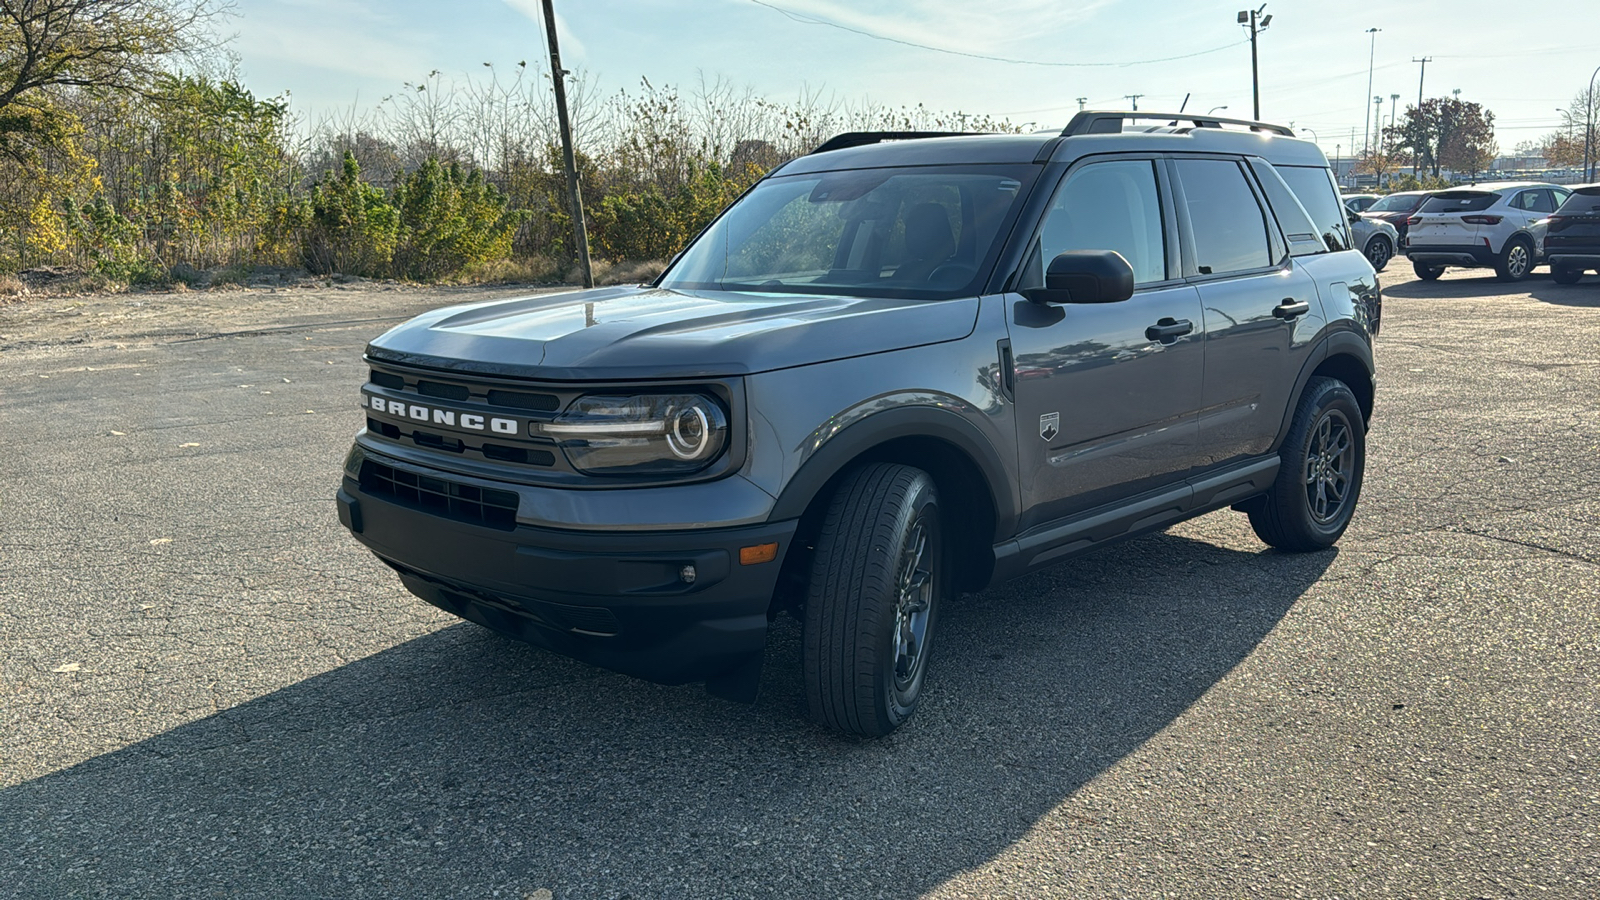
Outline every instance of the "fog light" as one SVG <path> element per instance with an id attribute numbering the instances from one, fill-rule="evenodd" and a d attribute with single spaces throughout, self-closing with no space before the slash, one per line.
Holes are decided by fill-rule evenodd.
<path id="1" fill-rule="evenodd" d="M 681 581 L 686 584 L 692 584 L 696 581 L 697 575 L 696 566 L 692 565 L 684 565 L 680 570 L 679 576 Z"/>
<path id="2" fill-rule="evenodd" d="M 770 543 L 745 547 L 740 549 L 739 557 L 741 565 L 753 565 L 774 561 L 777 555 L 778 543 Z"/>

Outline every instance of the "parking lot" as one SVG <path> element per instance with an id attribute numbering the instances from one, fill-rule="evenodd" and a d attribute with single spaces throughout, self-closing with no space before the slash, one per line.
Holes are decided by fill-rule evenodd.
<path id="1" fill-rule="evenodd" d="M 360 288 L 32 301 L 0 308 L 0 896 L 31 897 L 1240 897 L 1600 897 L 1600 282 L 1502 284 L 1476 270 L 1421 283 L 1401 258 L 1386 271 L 1378 403 L 1361 509 L 1337 550 L 1299 557 L 1265 550 L 1241 515 L 1222 511 L 951 604 L 924 706 L 907 728 L 880 742 L 839 738 L 804 721 L 797 624 L 782 619 L 769 646 L 762 696 L 752 707 L 628 679 L 503 639 L 416 601 L 337 524 L 332 497 L 358 412 L 363 342 L 408 314 L 485 292 Z"/>

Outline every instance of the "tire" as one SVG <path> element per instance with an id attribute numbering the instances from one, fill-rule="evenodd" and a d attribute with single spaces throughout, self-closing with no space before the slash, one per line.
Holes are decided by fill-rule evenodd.
<path id="1" fill-rule="evenodd" d="M 1441 277 L 1445 270 L 1445 266 L 1429 266 L 1419 262 L 1413 261 L 1413 268 L 1416 275 L 1421 279 L 1427 281 L 1436 281 Z"/>
<path id="2" fill-rule="evenodd" d="M 1503 249 L 1494 267 L 1499 281 L 1516 282 L 1523 280 L 1531 273 L 1534 263 L 1533 249 L 1525 238 L 1511 238 Z"/>
<path id="3" fill-rule="evenodd" d="M 1585 270 L 1572 268 L 1551 266 L 1551 277 L 1554 282 L 1565 285 L 1577 284 L 1582 278 Z"/>
<path id="4" fill-rule="evenodd" d="M 1364 253 L 1375 270 L 1381 273 L 1395 253 L 1386 236 L 1378 235 L 1368 241 Z"/>
<path id="5" fill-rule="evenodd" d="M 816 542 L 803 617 L 802 665 L 808 706 L 812 719 L 832 729 L 865 736 L 885 736 L 907 721 L 918 707 L 947 575 L 938 494 L 931 476 L 918 468 L 893 464 L 871 464 L 850 475 L 834 494 Z"/>
<path id="6" fill-rule="evenodd" d="M 1275 483 L 1265 497 L 1247 507 L 1252 528 L 1264 543 L 1281 550 L 1299 552 L 1320 550 L 1334 545 L 1348 527 L 1360 494 L 1364 473 L 1365 433 L 1360 405 L 1346 383 L 1322 376 L 1311 378 L 1297 405 L 1291 426 L 1280 453 L 1282 463 Z"/>

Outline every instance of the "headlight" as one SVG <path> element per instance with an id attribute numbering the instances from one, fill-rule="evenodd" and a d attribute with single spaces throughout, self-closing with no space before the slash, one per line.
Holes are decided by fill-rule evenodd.
<path id="1" fill-rule="evenodd" d="M 717 401 L 702 394 L 637 394 L 633 395 L 592 395 L 581 398 L 552 422 L 529 426 L 533 435 L 550 437 L 560 445 L 575 468 L 590 474 L 682 474 L 703 470 L 721 455 L 729 442 L 727 416 Z"/>

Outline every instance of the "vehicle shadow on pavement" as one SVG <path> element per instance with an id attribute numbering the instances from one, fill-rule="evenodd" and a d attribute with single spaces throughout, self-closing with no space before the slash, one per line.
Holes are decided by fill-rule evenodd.
<path id="1" fill-rule="evenodd" d="M 1407 299 L 1456 299 L 1499 298 L 1511 294 L 1525 293 L 1533 299 L 1555 305 L 1593 308 L 1600 307 L 1600 277 L 1589 275 L 1576 285 L 1561 285 L 1554 282 L 1542 271 L 1529 276 L 1525 281 L 1514 283 L 1499 282 L 1493 275 L 1476 278 L 1449 278 L 1433 282 L 1414 280 L 1383 286 L 1384 297 Z"/>
<path id="2" fill-rule="evenodd" d="M 524 897 L 542 888 L 559 897 L 914 896 L 1001 853 L 1078 789 L 1171 723 L 1251 653 L 1333 561 L 1336 551 L 1304 555 L 1241 552 L 1170 535 L 1156 534 L 947 605 L 928 696 L 914 721 L 889 739 L 863 742 L 826 733 L 803 720 L 797 625 L 786 618 L 775 628 L 761 700 L 749 707 L 711 699 L 698 686 L 660 687 L 612 675 L 461 623 L 138 743 L 0 793 L 0 896 Z"/>

